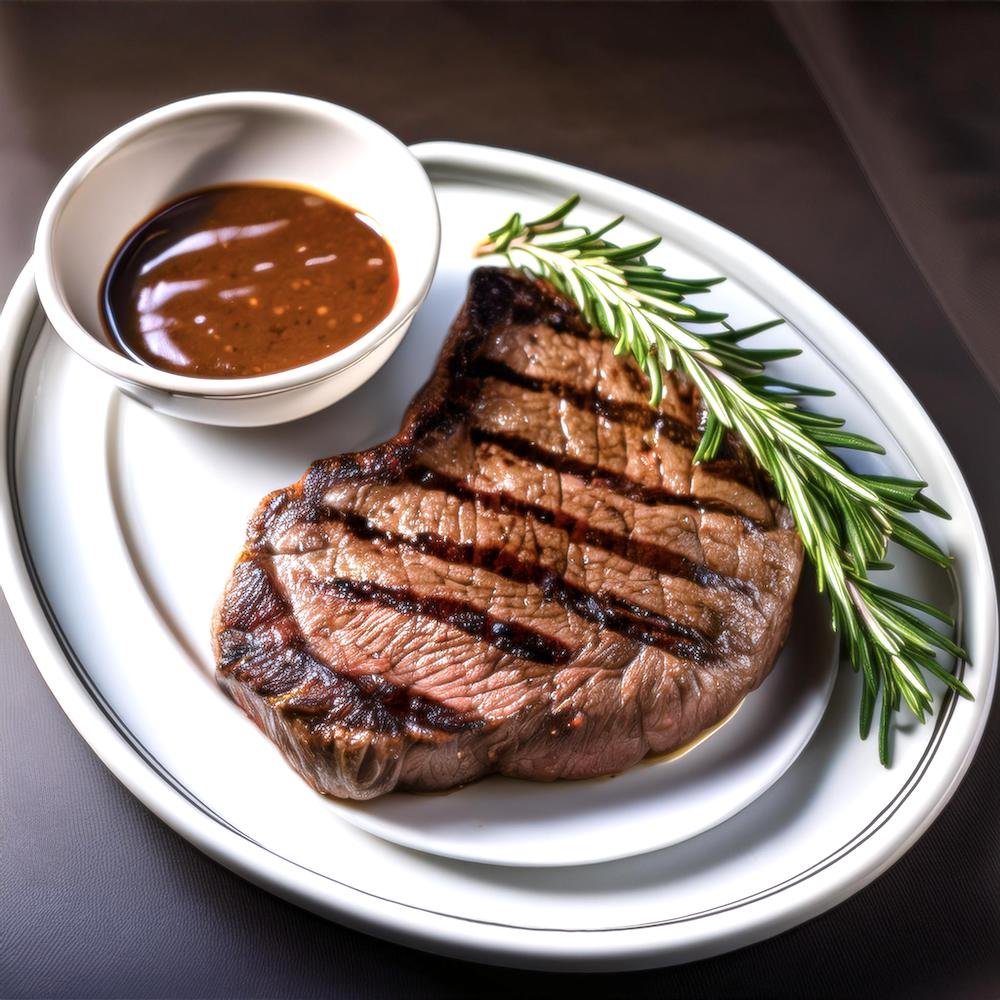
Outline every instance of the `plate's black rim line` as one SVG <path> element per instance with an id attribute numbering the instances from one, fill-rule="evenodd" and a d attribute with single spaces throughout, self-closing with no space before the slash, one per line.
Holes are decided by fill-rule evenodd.
<path id="1" fill-rule="evenodd" d="M 8 415 L 7 456 L 7 482 L 20 553 L 31 583 L 34 596 L 65 658 L 81 685 L 112 726 L 147 766 L 177 794 L 225 830 L 273 857 L 311 875 L 378 901 L 433 916 L 473 924 L 527 932 L 570 934 L 617 933 L 677 925 L 737 910 L 771 897 L 820 874 L 856 850 L 877 833 L 903 805 L 915 789 L 936 755 L 953 714 L 957 698 L 949 688 L 928 744 L 913 770 L 892 800 L 851 840 L 809 868 L 769 888 L 713 908 L 663 920 L 601 928 L 545 927 L 504 923 L 448 913 L 382 896 L 310 868 L 264 845 L 219 815 L 198 797 L 149 750 L 107 702 L 68 640 L 43 590 L 26 540 L 16 483 L 15 450 L 18 414 L 25 370 L 44 326 L 44 315 L 36 296 L 34 310 L 13 372 Z M 967 664 L 962 660 L 956 673 L 963 678 Z M 871 879 L 865 879 L 859 889 Z"/>

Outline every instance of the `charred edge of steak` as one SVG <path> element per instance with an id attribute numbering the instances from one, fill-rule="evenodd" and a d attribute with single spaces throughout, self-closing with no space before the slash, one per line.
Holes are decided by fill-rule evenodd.
<path id="1" fill-rule="evenodd" d="M 252 557 L 239 562 L 216 613 L 215 655 L 220 682 L 254 722 L 281 746 L 303 776 L 321 792 L 358 798 L 377 795 L 395 783 L 396 775 L 385 771 L 402 761 L 402 740 L 437 741 L 482 728 L 483 721 L 460 713 L 435 700 L 389 682 L 377 672 L 351 676 L 336 670 L 313 656 L 288 606 L 264 565 Z M 381 744 L 374 753 L 373 741 Z"/>

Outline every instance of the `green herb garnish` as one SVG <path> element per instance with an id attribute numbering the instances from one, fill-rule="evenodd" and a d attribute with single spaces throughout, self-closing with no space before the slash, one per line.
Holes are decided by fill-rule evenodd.
<path id="1" fill-rule="evenodd" d="M 725 314 L 705 311 L 691 304 L 687 297 L 707 292 L 723 278 L 688 280 L 671 277 L 645 257 L 660 241 L 659 237 L 620 247 L 605 237 L 624 220 L 621 216 L 595 230 L 565 222 L 580 199 L 575 195 L 547 215 L 528 223 L 515 213 L 477 248 L 477 255 L 502 254 L 513 267 L 546 279 L 575 302 L 589 321 L 616 341 L 615 354 L 630 353 L 650 381 L 650 405 L 659 405 L 663 390 L 662 371 L 679 370 L 698 387 L 708 415 L 694 461 L 709 461 L 717 455 L 728 431 L 737 434 L 761 469 L 768 474 L 781 501 L 791 510 L 807 556 L 815 567 L 819 589 L 830 594 L 834 629 L 843 636 L 851 666 L 863 674 L 859 732 L 866 739 L 879 701 L 879 758 L 888 766 L 891 721 L 904 700 L 921 723 L 933 711 L 933 698 L 924 677 L 931 674 L 965 698 L 973 697 L 963 683 L 935 660 L 938 649 L 963 661 L 968 658 L 961 646 L 913 612 L 938 620 L 953 635 L 955 622 L 936 606 L 876 585 L 869 573 L 890 567 L 885 560 L 889 539 L 944 568 L 951 558 L 905 517 L 923 511 L 947 519 L 948 513 L 922 493 L 927 483 L 853 472 L 831 448 L 885 453 L 880 444 L 843 429 L 844 420 L 803 409 L 802 398 L 835 395 L 830 391 L 783 380 L 768 373 L 767 364 L 800 354 L 797 349 L 751 349 L 742 343 L 784 321 L 779 319 L 742 329 L 732 329 Z M 693 332 L 698 324 L 722 324 L 723 332 Z"/>

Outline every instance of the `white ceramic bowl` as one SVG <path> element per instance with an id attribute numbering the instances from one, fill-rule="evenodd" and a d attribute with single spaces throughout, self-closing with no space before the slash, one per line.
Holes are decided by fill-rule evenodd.
<path id="1" fill-rule="evenodd" d="M 402 143 L 377 124 L 350 110 L 316 99 L 276 93 L 240 92 L 192 98 L 152 111 L 113 131 L 82 156 L 58 183 L 43 212 L 36 237 L 35 270 L 39 298 L 56 332 L 74 352 L 116 380 L 122 391 L 158 411 L 191 420 L 230 426 L 255 426 L 297 419 L 331 404 L 358 387 L 381 367 L 398 345 L 429 288 L 438 257 L 440 226 L 434 192 L 423 168 Z M 127 233 L 159 207 L 190 191 L 215 184 L 242 181 L 277 181 L 306 185 L 326 192 L 372 217 L 394 250 L 400 280 L 396 301 L 386 318 L 354 343 L 320 360 L 282 372 L 246 378 L 215 379 L 176 375 L 131 360 L 112 346 L 101 322 L 99 296 L 104 270 Z"/>

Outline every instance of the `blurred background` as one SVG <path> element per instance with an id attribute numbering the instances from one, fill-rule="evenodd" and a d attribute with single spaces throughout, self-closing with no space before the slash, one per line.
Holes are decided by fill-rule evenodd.
<path id="1" fill-rule="evenodd" d="M 904 376 L 945 436 L 974 492 L 997 563 L 1000 491 L 996 462 L 1000 404 L 1000 6 L 988 4 L 447 3 L 11 2 L 0 4 L 0 289 L 8 289 L 30 253 L 36 219 L 55 181 L 99 136 L 139 113 L 183 96 L 229 89 L 279 89 L 316 96 L 354 107 L 409 142 L 446 138 L 517 148 L 584 166 L 653 190 L 734 230 L 787 265 L 856 323 Z M 558 977 L 488 969 L 418 954 L 326 923 L 254 888 L 207 860 L 147 812 L 120 787 L 76 734 L 48 693 L 0 601 L 0 996 L 541 996 L 560 989 L 609 996 L 803 996 L 1000 997 L 1000 800 L 994 775 L 1000 744 L 996 711 L 967 779 L 933 827 L 887 874 L 835 910 L 778 938 L 727 956 L 671 970 L 606 977 Z"/>

